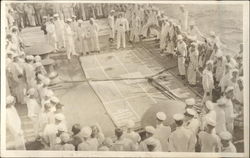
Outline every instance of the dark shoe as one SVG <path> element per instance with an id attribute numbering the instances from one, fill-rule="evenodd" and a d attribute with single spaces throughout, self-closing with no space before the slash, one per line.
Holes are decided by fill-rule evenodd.
<path id="1" fill-rule="evenodd" d="M 183 74 L 181 77 L 182 80 L 185 80 L 185 76 Z"/>

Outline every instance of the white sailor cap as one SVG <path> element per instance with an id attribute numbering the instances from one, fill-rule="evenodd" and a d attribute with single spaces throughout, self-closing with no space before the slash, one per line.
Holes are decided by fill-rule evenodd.
<path id="1" fill-rule="evenodd" d="M 216 121 L 213 119 L 209 117 L 206 117 L 206 121 L 208 125 L 210 125 L 214 127 L 216 126 Z"/>
<path id="2" fill-rule="evenodd" d="M 135 122 L 132 120 L 127 120 L 126 125 L 127 128 L 133 128 L 135 126 Z"/>
<path id="3" fill-rule="evenodd" d="M 54 97 L 51 97 L 50 101 L 57 104 L 58 103 L 60 102 L 58 98 L 56 96 L 52 96 Z"/>
<path id="4" fill-rule="evenodd" d="M 54 92 L 52 90 L 48 90 L 45 95 L 45 96 L 50 98 L 54 96 Z"/>
<path id="5" fill-rule="evenodd" d="M 208 100 L 208 102 L 207 100 L 205 104 L 207 108 L 207 109 L 212 110 L 213 110 L 214 106 L 214 103 L 212 101 Z"/>
<path id="6" fill-rule="evenodd" d="M 36 62 L 41 61 L 41 56 L 37 55 L 36 55 L 34 59 L 35 59 Z"/>
<path id="7" fill-rule="evenodd" d="M 146 146 L 147 145 L 151 145 L 155 147 L 156 147 L 158 143 L 157 139 L 148 139 L 146 140 L 145 141 Z"/>
<path id="8" fill-rule="evenodd" d="M 155 128 L 152 126 L 146 126 L 145 129 L 146 132 L 149 133 L 154 134 L 155 132 Z"/>
<path id="9" fill-rule="evenodd" d="M 195 103 L 196 103 L 194 98 L 190 98 L 185 100 L 186 105 L 195 105 Z"/>
<path id="10" fill-rule="evenodd" d="M 244 78 L 243 80 L 243 77 L 239 77 L 238 80 L 242 82 L 243 82 Z"/>
<path id="11" fill-rule="evenodd" d="M 6 105 L 13 104 L 15 100 L 15 98 L 13 96 L 9 95 L 8 97 L 7 95 L 6 101 Z"/>
<path id="12" fill-rule="evenodd" d="M 90 137 L 92 133 L 92 129 L 88 126 L 84 127 L 83 127 L 80 132 L 80 135 L 85 138 L 89 138 Z"/>
<path id="13" fill-rule="evenodd" d="M 218 58 L 223 56 L 223 54 L 221 50 L 219 49 L 215 55 L 217 58 L 218 56 Z"/>
<path id="14" fill-rule="evenodd" d="M 50 79 L 48 78 L 44 78 L 43 81 L 44 85 L 48 86 L 50 83 Z"/>
<path id="15" fill-rule="evenodd" d="M 34 88 L 30 88 L 27 92 L 28 95 L 31 96 L 35 95 L 35 89 Z"/>
<path id="16" fill-rule="evenodd" d="M 183 39 L 182 35 L 178 35 L 177 38 L 177 40 L 182 40 Z"/>
<path id="17" fill-rule="evenodd" d="M 186 109 L 186 114 L 193 116 L 197 115 L 196 114 L 196 111 L 190 108 Z"/>
<path id="18" fill-rule="evenodd" d="M 56 17 L 59 17 L 59 14 L 55 14 L 52 16 Z"/>
<path id="19" fill-rule="evenodd" d="M 222 131 L 219 135 L 222 140 L 231 140 L 232 138 L 232 134 L 230 132 L 226 131 L 223 132 Z"/>
<path id="20" fill-rule="evenodd" d="M 72 18 L 76 18 L 76 16 L 74 15 L 72 15 Z"/>
<path id="21" fill-rule="evenodd" d="M 67 143 L 65 142 L 69 142 L 70 138 L 70 135 L 68 133 L 64 132 L 62 133 L 61 133 L 60 137 L 61 141 Z"/>
<path id="22" fill-rule="evenodd" d="M 225 93 L 227 93 L 234 90 L 234 87 L 230 86 L 226 88 Z"/>
<path id="23" fill-rule="evenodd" d="M 216 35 L 214 31 L 210 31 L 210 36 L 215 37 Z"/>
<path id="24" fill-rule="evenodd" d="M 208 60 L 206 63 L 206 65 L 210 65 L 209 64 L 213 65 L 213 60 Z"/>
<path id="25" fill-rule="evenodd" d="M 230 71 L 233 73 L 235 73 L 233 72 L 239 73 L 239 70 L 235 68 Z"/>
<path id="26" fill-rule="evenodd" d="M 65 116 L 61 113 L 57 113 L 56 115 L 55 113 L 55 119 L 61 121 L 65 120 Z"/>
<path id="27" fill-rule="evenodd" d="M 197 42 L 192 42 L 191 45 L 193 46 L 197 46 L 198 45 Z"/>
<path id="28" fill-rule="evenodd" d="M 184 115 L 182 113 L 178 113 L 173 115 L 173 119 L 176 121 L 180 121 L 184 119 Z"/>
<path id="29" fill-rule="evenodd" d="M 113 13 L 116 11 L 114 10 L 112 10 L 109 12 Z"/>
<path id="30" fill-rule="evenodd" d="M 217 105 L 225 105 L 226 101 L 224 97 L 221 98 L 217 100 Z"/>
<path id="31" fill-rule="evenodd" d="M 162 121 L 166 120 L 166 114 L 163 112 L 158 112 L 156 115 L 157 119 L 161 120 Z"/>
<path id="32" fill-rule="evenodd" d="M 26 59 L 32 61 L 30 60 L 34 60 L 34 56 L 30 55 L 26 56 Z"/>
<path id="33" fill-rule="evenodd" d="M 84 21 L 80 19 L 76 21 L 79 23 L 82 24 L 83 22 Z"/>
<path id="34" fill-rule="evenodd" d="M 70 18 L 66 19 L 66 22 L 71 22 L 72 20 L 73 19 Z"/>

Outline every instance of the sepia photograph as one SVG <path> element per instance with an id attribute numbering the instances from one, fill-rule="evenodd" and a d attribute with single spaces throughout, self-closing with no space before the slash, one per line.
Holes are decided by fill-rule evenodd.
<path id="1" fill-rule="evenodd" d="M 179 157 L 196 157 L 200 154 L 213 157 L 249 157 L 249 1 L 232 2 L 200 1 L 155 1 L 37 1 L 6 1 L 1 3 L 1 129 L 1 156 L 21 157 L 60 156 L 116 157 L 120 156 L 167 157 L 175 155 Z"/>

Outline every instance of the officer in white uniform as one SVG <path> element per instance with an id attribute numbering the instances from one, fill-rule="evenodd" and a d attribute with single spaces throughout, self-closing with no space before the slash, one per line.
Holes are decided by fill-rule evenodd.
<path id="1" fill-rule="evenodd" d="M 185 67 L 185 62 L 187 54 L 187 47 L 184 41 L 183 42 L 183 37 L 180 35 L 178 35 L 177 38 L 177 52 L 176 54 L 178 58 L 178 63 L 179 75 L 183 78 L 181 79 L 185 79 L 186 72 Z"/>
<path id="2" fill-rule="evenodd" d="M 72 21 L 71 19 L 67 19 L 66 21 L 65 28 L 65 37 L 66 47 L 67 57 L 70 61 L 71 57 L 71 55 L 77 55 L 76 53 L 74 39 L 74 33 L 71 28 L 70 25 L 71 21 Z"/>
<path id="3" fill-rule="evenodd" d="M 59 18 L 59 14 L 54 14 L 54 21 L 55 29 L 57 40 L 57 45 L 59 49 L 62 48 L 66 47 L 65 46 L 64 27 L 65 24 L 64 21 L 63 21 Z"/>
<path id="4" fill-rule="evenodd" d="M 232 100 L 234 93 L 233 94 L 234 88 L 232 87 L 227 87 L 227 89 L 225 91 L 225 107 L 224 111 L 225 110 L 226 126 L 227 130 L 232 134 L 233 134 L 234 128 L 234 120 L 235 116 L 234 111 L 234 107 L 232 101 Z"/>
<path id="5" fill-rule="evenodd" d="M 129 32 L 129 27 L 128 20 L 124 18 L 124 14 L 122 13 L 120 13 L 117 20 L 116 21 L 115 27 L 117 31 L 117 49 L 119 49 L 122 41 L 122 45 L 124 49 L 126 46 L 126 37 L 125 37 L 128 30 Z"/>
<path id="6" fill-rule="evenodd" d="M 225 106 L 225 98 L 224 97 L 220 98 L 218 101 L 217 99 L 217 103 L 214 108 L 214 109 L 216 113 L 216 126 L 215 128 L 216 134 L 220 134 L 222 132 L 226 131 L 226 123 L 225 110 L 224 112 Z"/>
<path id="7" fill-rule="evenodd" d="M 203 101 L 201 102 L 205 103 L 208 100 L 212 100 L 212 90 L 214 89 L 214 85 L 213 72 L 212 74 L 213 68 L 213 62 L 214 61 L 211 60 L 207 61 L 205 70 L 203 70 L 202 77 L 202 82 L 204 93 Z"/>
<path id="8" fill-rule="evenodd" d="M 54 51 L 57 51 L 58 50 L 57 41 L 55 26 L 53 22 L 53 17 L 50 17 L 50 20 L 46 23 L 46 27 L 48 43 L 54 48 Z"/>
<path id="9" fill-rule="evenodd" d="M 154 137 L 158 139 L 159 140 L 160 140 L 162 147 L 162 151 L 164 152 L 168 152 L 169 150 L 168 143 L 168 139 L 171 133 L 171 129 L 170 126 L 167 126 L 163 125 L 163 123 L 166 119 L 167 117 L 165 113 L 163 112 L 158 112 L 156 115 L 156 123 L 157 121 L 156 129 L 154 135 Z"/>
<path id="10" fill-rule="evenodd" d="M 183 126 L 184 120 L 184 115 L 182 114 L 175 114 L 173 117 L 177 126 L 175 131 L 172 132 L 169 138 L 169 148 L 171 152 L 194 152 L 196 140 L 194 133 L 190 130 L 186 128 Z"/>
<path id="11" fill-rule="evenodd" d="M 108 18 L 108 23 L 110 28 L 110 32 L 109 41 L 112 42 L 113 42 L 115 35 L 115 24 L 114 15 L 115 11 L 113 10 L 111 10 L 109 15 Z"/>
<path id="12" fill-rule="evenodd" d="M 162 21 L 161 31 L 160 34 L 160 52 L 163 53 L 166 48 L 167 44 L 167 37 L 169 30 L 169 26 L 170 28 L 168 21 L 168 19 L 169 18 L 165 17 L 161 19 Z"/>

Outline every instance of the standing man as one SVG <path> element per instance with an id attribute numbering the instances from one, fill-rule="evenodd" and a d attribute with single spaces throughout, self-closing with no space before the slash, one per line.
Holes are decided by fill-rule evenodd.
<path id="1" fill-rule="evenodd" d="M 212 74 L 213 68 L 213 62 L 214 61 L 211 60 L 207 61 L 205 70 L 203 71 L 202 76 L 202 82 L 204 93 L 203 101 L 201 102 L 205 103 L 208 100 L 212 100 L 212 90 L 214 89 L 214 85 L 213 72 Z"/>
<path id="2" fill-rule="evenodd" d="M 134 41 L 135 42 L 139 42 L 140 38 L 139 38 L 141 23 L 140 17 L 136 14 L 136 11 L 135 13 L 134 11 L 133 16 L 131 20 L 131 27 L 130 38 L 130 42 Z"/>
<path id="3" fill-rule="evenodd" d="M 232 134 L 233 134 L 234 128 L 234 117 L 235 119 L 234 112 L 234 107 L 232 101 L 232 99 L 234 95 L 233 90 L 234 92 L 234 87 L 227 87 L 227 89 L 225 91 L 225 109 L 224 107 L 225 112 L 226 124 L 227 131 L 228 131 Z"/>
<path id="4" fill-rule="evenodd" d="M 156 124 L 157 122 L 156 129 L 154 135 L 154 137 L 158 139 L 158 141 L 159 139 L 162 146 L 162 151 L 164 152 L 168 152 L 169 150 L 168 140 L 171 133 L 171 129 L 170 126 L 165 126 L 163 123 L 166 119 L 167 118 L 165 113 L 163 112 L 158 112 L 156 115 Z"/>
<path id="5" fill-rule="evenodd" d="M 22 128 L 21 127 L 21 121 L 19 116 L 16 110 L 15 105 L 15 98 L 12 96 L 8 96 L 6 99 L 6 127 L 14 137 L 15 141 L 15 149 L 18 150 L 25 150 L 25 142 Z"/>
<path id="6" fill-rule="evenodd" d="M 87 43 L 86 26 L 83 25 L 83 21 L 81 20 L 82 19 L 78 20 L 78 25 L 77 34 L 78 46 L 77 50 L 78 48 L 81 50 L 79 50 L 82 54 L 83 52 L 83 55 L 89 54 L 89 48 Z"/>
<path id="7" fill-rule="evenodd" d="M 200 128 L 201 123 L 200 122 L 196 117 L 197 114 L 195 110 L 191 109 L 186 109 L 186 110 L 185 114 L 184 112 L 185 120 L 184 126 L 188 129 L 190 129 L 193 133 L 195 135 L 197 134 Z"/>
<path id="8" fill-rule="evenodd" d="M 162 20 L 161 30 L 160 37 L 160 53 L 163 54 L 163 53 L 166 48 L 167 44 L 167 36 L 169 31 L 169 27 L 168 18 L 166 17 L 165 16 Z"/>
<path id="9" fill-rule="evenodd" d="M 35 17 L 36 23 L 39 27 L 42 23 L 42 4 L 40 3 L 34 3 L 33 5 L 35 12 Z"/>
<path id="10" fill-rule="evenodd" d="M 185 78 L 185 74 L 186 76 L 185 69 L 185 62 L 187 54 L 187 47 L 184 41 L 183 42 L 183 37 L 180 35 L 178 35 L 177 38 L 177 52 L 176 52 L 178 59 L 178 64 L 179 74 L 184 81 Z"/>
<path id="11" fill-rule="evenodd" d="M 188 66 L 187 75 L 188 83 L 191 85 L 189 86 L 195 87 L 196 85 L 196 72 L 198 69 L 198 59 L 199 55 L 197 43 L 193 43 L 195 42 L 191 43 L 191 47 L 189 49 L 189 53 L 190 61 Z"/>
<path id="12" fill-rule="evenodd" d="M 183 126 L 184 120 L 184 115 L 182 114 L 175 114 L 173 117 L 174 121 L 175 119 L 175 124 L 177 125 L 176 130 L 172 132 L 169 138 L 169 150 L 172 152 L 193 152 L 193 150 L 195 147 L 195 136 L 192 131 L 188 129 Z"/>
<path id="13" fill-rule="evenodd" d="M 98 34 L 99 29 L 97 24 L 95 23 L 93 18 L 90 18 L 89 25 L 87 29 L 88 29 L 90 37 L 91 46 L 90 50 L 91 52 L 95 52 L 100 53 L 99 39 Z"/>
<path id="14" fill-rule="evenodd" d="M 110 14 L 108 17 L 108 23 L 110 28 L 110 32 L 109 41 L 112 42 L 114 41 L 115 31 L 115 25 L 114 27 L 115 24 L 114 19 L 114 15 L 115 11 L 113 9 L 112 11 L 111 9 Z"/>
<path id="15" fill-rule="evenodd" d="M 59 14 L 54 14 L 54 19 L 55 31 L 57 39 L 57 43 L 58 49 L 64 48 L 65 46 L 65 39 L 64 34 L 65 36 L 64 30 L 65 26 L 63 25 L 65 25 L 64 21 L 63 21 L 59 18 Z"/>
<path id="16" fill-rule="evenodd" d="M 70 61 L 71 57 L 71 55 L 77 55 L 75 50 L 74 37 L 74 33 L 71 28 L 70 25 L 72 21 L 70 18 L 66 20 L 65 31 L 65 39 L 66 47 L 67 57 Z"/>
<path id="17" fill-rule="evenodd" d="M 48 38 L 48 42 L 54 49 L 54 51 L 57 51 L 58 50 L 57 45 L 57 40 L 55 26 L 53 21 L 53 17 L 50 17 L 49 21 L 46 23 L 46 29 Z"/>
<path id="18" fill-rule="evenodd" d="M 223 97 L 221 98 L 218 100 L 217 101 L 216 107 L 215 105 L 214 109 L 216 113 L 216 126 L 215 128 L 216 134 L 220 134 L 222 132 L 226 131 L 226 124 L 225 109 L 224 111 L 225 107 L 225 98 Z"/>
<path id="19" fill-rule="evenodd" d="M 126 46 L 126 39 L 125 35 L 126 36 L 125 34 L 127 33 L 128 30 L 129 32 L 129 27 L 128 20 L 124 18 L 124 13 L 120 13 L 118 16 L 118 19 L 116 21 L 116 25 L 115 27 L 117 31 L 117 49 L 121 48 L 120 47 L 121 41 L 124 49 Z"/>
<path id="20" fill-rule="evenodd" d="M 217 135 L 213 133 L 213 131 L 216 125 L 216 121 L 210 118 L 207 118 L 206 121 L 207 123 L 204 131 L 199 132 L 198 137 L 199 143 L 201 146 L 201 152 L 218 152 L 219 150 L 219 139 Z"/>

